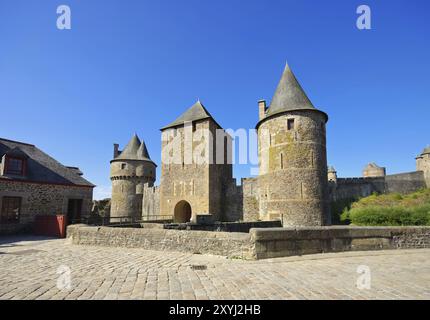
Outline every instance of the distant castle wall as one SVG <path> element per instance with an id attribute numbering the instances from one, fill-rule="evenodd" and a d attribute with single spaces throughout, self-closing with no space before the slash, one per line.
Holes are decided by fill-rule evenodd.
<path id="1" fill-rule="evenodd" d="M 330 195 L 331 201 L 335 201 L 347 199 L 356 199 L 368 196 L 375 192 L 378 193 L 399 193 L 403 194 L 413 192 L 426 187 L 426 183 L 424 178 L 424 174 L 421 170 L 414 172 L 404 173 L 389 175 L 382 177 L 352 178 L 337 178 L 337 183 L 333 182 L 330 182 Z"/>
<path id="2" fill-rule="evenodd" d="M 363 198 L 374 193 L 399 193 L 403 194 L 413 192 L 427 186 L 423 171 L 416 171 L 414 172 L 404 173 L 388 175 L 384 177 L 379 177 L 337 178 L 336 182 L 334 181 L 329 182 L 330 196 L 330 201 L 333 202 Z M 253 178 L 241 178 L 241 185 L 236 185 L 236 179 L 233 179 L 231 184 L 227 187 L 226 196 L 224 200 L 224 216 L 222 220 L 227 222 L 244 221 L 256 221 L 260 219 L 259 183 L 257 177 Z M 158 186 L 150 187 L 147 183 L 143 189 L 142 208 L 142 220 L 149 221 L 153 221 L 168 220 L 172 216 L 163 216 L 160 212 L 160 190 Z"/>
<path id="3" fill-rule="evenodd" d="M 399 193 L 403 194 L 412 192 L 427 187 L 423 171 L 416 171 L 414 172 L 404 173 L 388 175 L 384 177 L 337 178 L 336 182 L 333 181 L 329 182 L 330 196 L 330 202 L 358 199 L 368 196 L 374 193 Z M 257 176 L 256 178 L 241 178 L 241 185 L 236 185 L 236 179 L 232 180 L 231 184 L 227 186 L 226 196 L 224 200 L 224 216 L 222 220 L 227 222 L 244 221 L 256 221 L 260 219 L 259 214 L 260 210 L 259 191 L 259 184 Z M 158 186 L 150 187 L 147 183 L 143 189 L 142 220 L 149 221 L 167 220 L 172 217 L 160 215 L 160 190 Z"/>
<path id="4" fill-rule="evenodd" d="M 424 172 L 420 171 L 414 171 L 416 172 L 403 173 L 399 174 L 387 175 L 385 179 L 386 187 L 385 192 L 388 193 L 403 193 L 401 194 L 413 192 L 426 187 L 426 182 L 424 176 Z"/>
<path id="5" fill-rule="evenodd" d="M 385 186 L 385 181 L 383 177 L 378 178 L 337 178 L 337 183 L 330 182 L 330 195 L 331 201 L 335 201 L 347 199 L 356 199 L 368 196 L 375 192 L 381 193 L 384 192 Z"/>

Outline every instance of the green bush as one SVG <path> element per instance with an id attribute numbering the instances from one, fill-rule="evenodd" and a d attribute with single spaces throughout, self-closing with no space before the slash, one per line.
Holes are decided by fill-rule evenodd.
<path id="1" fill-rule="evenodd" d="M 339 219 L 344 223 L 350 223 L 355 225 L 370 226 L 409 226 L 430 225 L 430 189 L 422 189 L 410 194 L 402 195 L 398 193 L 384 194 L 374 194 L 351 203 L 345 206 L 346 203 L 339 203 L 337 207 L 337 213 L 342 212 Z"/>
<path id="2" fill-rule="evenodd" d="M 349 224 L 349 219 L 343 219 L 343 215 L 345 211 L 348 212 L 348 211 L 351 207 L 352 203 L 353 203 L 358 200 L 353 198 L 349 198 L 347 199 L 343 199 L 336 201 L 332 202 L 331 205 L 332 224 L 336 225 L 343 224 Z"/>
<path id="3" fill-rule="evenodd" d="M 341 217 L 343 221 L 350 220 L 352 224 L 362 226 L 415 226 L 430 225 L 430 204 L 409 208 L 400 206 L 388 207 L 376 206 L 356 207 L 349 210 L 345 210 Z"/>

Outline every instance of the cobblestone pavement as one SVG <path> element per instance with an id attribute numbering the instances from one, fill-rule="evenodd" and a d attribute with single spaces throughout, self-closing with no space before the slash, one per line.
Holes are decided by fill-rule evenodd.
<path id="1" fill-rule="evenodd" d="M 336 253 L 255 261 L 232 260 L 216 256 L 151 251 L 136 249 L 93 247 L 71 245 L 65 240 L 49 240 L 37 238 L 20 238 L 0 238 L 0 299 L 430 299 L 430 249 L 389 251 Z M 357 281 L 361 275 L 357 270 L 361 266 L 366 266 L 370 269 L 371 289 L 357 289 Z M 60 290 L 56 286 L 68 277 L 67 268 L 70 268 L 71 287 Z"/>

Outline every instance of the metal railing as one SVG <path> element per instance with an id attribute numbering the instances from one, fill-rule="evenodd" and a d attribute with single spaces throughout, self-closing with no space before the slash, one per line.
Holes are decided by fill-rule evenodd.
<path id="1" fill-rule="evenodd" d="M 68 224 L 84 224 L 94 226 L 109 226 L 113 227 L 118 226 L 124 227 L 128 226 L 130 227 L 139 225 L 143 223 L 167 223 L 172 221 L 172 216 L 162 215 L 147 215 L 149 216 L 139 217 L 121 216 L 109 217 L 95 216 L 83 217 L 79 219 L 72 219 Z"/>

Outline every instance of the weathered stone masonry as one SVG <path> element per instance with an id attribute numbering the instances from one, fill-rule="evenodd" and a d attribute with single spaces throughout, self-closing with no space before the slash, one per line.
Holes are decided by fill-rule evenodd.
<path id="1" fill-rule="evenodd" d="M 232 150 L 230 136 L 225 135 L 225 144 L 216 132 L 224 130 L 214 119 L 199 100 L 173 122 L 162 128 L 162 157 L 160 186 L 152 186 L 156 176 L 147 176 L 135 173 L 134 169 L 129 173 L 115 167 L 124 165 L 123 161 L 116 163 L 116 155 L 112 164 L 112 176 L 113 194 L 112 217 L 119 215 L 119 211 L 129 217 L 140 217 L 144 220 L 161 220 L 170 219 L 176 222 L 188 222 L 199 214 L 210 214 L 218 221 L 233 221 L 282 220 L 284 226 L 321 226 L 331 224 L 330 202 L 354 200 L 374 193 L 412 192 L 430 185 L 430 147 L 425 149 L 416 159 L 417 172 L 386 175 L 386 169 L 371 162 L 364 170 L 362 178 L 338 178 L 335 168 L 327 168 L 326 134 L 327 114 L 314 107 L 287 64 L 268 108 L 264 99 L 258 102 L 259 121 L 256 126 L 258 139 L 259 173 L 258 177 L 242 179 L 239 186 L 233 176 L 230 162 L 214 163 L 219 157 L 230 160 L 229 156 Z M 208 162 L 196 163 L 194 157 L 196 152 L 204 154 Z M 171 147 L 176 145 L 178 158 L 171 163 L 164 161 L 176 152 Z M 154 165 L 147 154 L 137 165 Z M 220 142 L 224 147 L 224 154 L 216 147 Z M 186 143 L 187 136 L 193 143 Z M 211 133 L 213 140 L 206 138 Z M 191 157 L 191 162 L 187 161 L 187 157 Z"/>
<path id="2" fill-rule="evenodd" d="M 126 228 L 92 227 L 80 225 L 68 226 L 67 234 L 72 243 L 82 245 L 92 245 L 137 248 L 152 250 L 223 255 L 231 258 L 252 259 L 262 259 L 300 255 L 332 252 L 400 249 L 419 248 L 430 248 L 430 227 L 316 227 L 251 229 L 249 233 L 198 231 L 190 231 L 168 230 L 153 228 L 132 229 Z"/>
<path id="3" fill-rule="evenodd" d="M 69 199 L 83 199 L 81 217 L 89 217 L 92 205 L 92 196 L 93 192 L 92 187 L 82 186 L 73 186 L 35 183 L 26 183 L 15 181 L 0 180 L 0 209 L 2 206 L 2 200 L 4 196 L 18 197 L 22 197 L 20 217 L 20 222 L 18 225 L 12 224 L 0 224 L 0 230 L 13 230 L 27 227 L 31 225 L 36 215 L 46 215 L 67 214 Z"/>
<path id="4" fill-rule="evenodd" d="M 136 134 L 134 135 L 122 152 L 118 150 L 118 145 L 114 145 L 114 156 L 111 162 L 111 170 L 110 174 L 112 185 L 111 211 L 110 216 L 112 222 L 124 218 L 129 218 L 140 219 L 142 215 L 142 206 L 143 196 L 146 187 L 154 184 L 156 177 L 156 166 L 150 158 L 145 143 L 140 141 Z"/>

